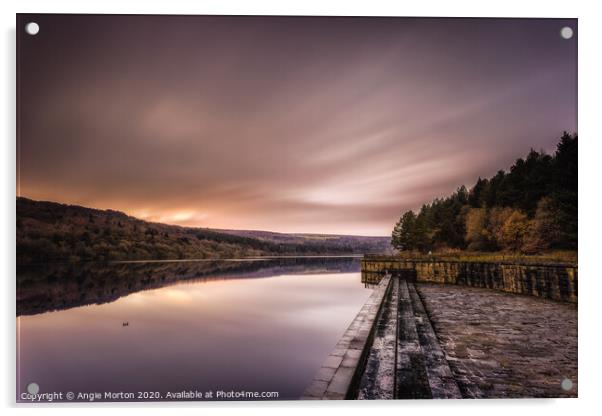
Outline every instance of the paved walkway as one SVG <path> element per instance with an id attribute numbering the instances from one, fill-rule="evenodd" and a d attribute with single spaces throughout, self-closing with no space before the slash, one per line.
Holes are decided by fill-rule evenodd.
<path id="1" fill-rule="evenodd" d="M 527 296 L 507 294 L 491 290 L 452 285 L 416 284 L 417 289 L 462 395 L 467 398 L 542 397 L 577 397 L 577 307 L 573 304 L 568 304 Z M 565 388 L 572 384 L 572 389 L 564 390 L 560 385 L 565 378 Z"/>
<path id="2" fill-rule="evenodd" d="M 461 398 L 460 391 L 454 379 L 415 287 L 414 283 L 408 283 L 405 279 L 393 278 L 390 293 L 384 300 L 382 310 L 377 319 L 372 343 L 368 352 L 365 368 L 360 377 L 358 390 L 355 399 L 404 399 Z"/>
<path id="3" fill-rule="evenodd" d="M 408 282 L 404 279 L 386 276 L 376 287 L 373 293 L 306 390 L 304 399 L 401 399 L 577 397 L 577 305 L 538 298 L 464 286 Z"/>

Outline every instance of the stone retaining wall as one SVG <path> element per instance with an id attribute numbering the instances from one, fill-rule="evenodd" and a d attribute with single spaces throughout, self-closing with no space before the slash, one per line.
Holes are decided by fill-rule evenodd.
<path id="1" fill-rule="evenodd" d="M 364 257 L 361 262 L 362 281 L 374 281 L 380 275 L 389 273 L 420 282 L 430 282 L 454 284 L 494 289 L 510 293 L 530 295 L 561 301 L 576 303 L 578 298 L 578 269 L 576 265 L 547 264 L 510 264 L 504 263 L 415 260 L 377 257 L 379 258 Z"/>

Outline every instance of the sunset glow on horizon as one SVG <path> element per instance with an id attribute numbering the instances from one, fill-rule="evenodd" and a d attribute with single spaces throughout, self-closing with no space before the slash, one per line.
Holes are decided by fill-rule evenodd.
<path id="1" fill-rule="evenodd" d="M 158 16 L 30 15 L 40 27 L 39 35 L 19 35 L 19 73 L 18 194 L 25 197 L 120 211 L 144 220 L 187 226 L 300 233 L 389 235 L 400 214 L 476 181 L 510 165 L 532 148 L 552 153 L 563 131 L 577 132 L 577 19 L 480 19 Z M 574 34 L 569 40 L 560 35 L 562 27 L 570 27 Z"/>

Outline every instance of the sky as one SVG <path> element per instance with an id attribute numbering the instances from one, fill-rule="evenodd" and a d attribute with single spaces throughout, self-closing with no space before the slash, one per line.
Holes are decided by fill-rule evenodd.
<path id="1" fill-rule="evenodd" d="M 563 131 L 577 132 L 577 19 L 479 19 L 308 17 L 31 15 L 18 15 L 17 194 L 25 197 L 120 211 L 146 220 L 189 226 L 301 233 L 388 235 L 401 213 L 427 203 L 506 168 L 532 148 L 552 153 Z M 24 31 L 27 22 L 38 22 L 40 30 L 34 37 Z M 572 27 L 574 36 L 567 40 L 560 35 L 562 27 Z"/>

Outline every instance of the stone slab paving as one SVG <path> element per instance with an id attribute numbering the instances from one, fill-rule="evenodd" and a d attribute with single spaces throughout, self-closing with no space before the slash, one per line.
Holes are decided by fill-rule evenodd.
<path id="1" fill-rule="evenodd" d="M 357 399 L 419 399 L 442 398 L 461 398 L 460 391 L 454 379 L 420 299 L 413 284 L 405 280 L 394 277 L 391 284 L 391 291 L 383 300 L 383 306 L 375 324 L 375 331 L 372 344 L 369 350 L 366 364 L 360 379 Z"/>
<path id="2" fill-rule="evenodd" d="M 463 397 L 472 398 L 577 397 L 577 309 L 576 305 L 527 296 L 507 294 L 491 290 L 461 286 L 420 283 L 416 287 L 457 384 Z M 571 381 L 573 387 L 566 391 L 560 385 L 565 379 Z"/>
<path id="3" fill-rule="evenodd" d="M 425 365 L 426 366 L 416 326 L 416 322 L 411 300 L 407 281 L 403 279 L 399 279 L 399 289 L 398 340 L 396 359 L 396 387 L 395 398 L 402 399 L 423 399 L 432 398 Z"/>
<path id="4" fill-rule="evenodd" d="M 408 284 L 408 288 L 414 314 L 416 328 L 422 351 L 427 376 L 432 398 L 437 399 L 457 399 L 462 398 L 461 393 L 441 348 L 428 316 L 425 310 L 422 302 L 417 292 L 414 284 Z"/>
<path id="5" fill-rule="evenodd" d="M 391 283 L 391 289 L 388 294 L 383 300 L 383 306 L 375 324 L 375 331 L 368 355 L 364 372 L 361 376 L 357 395 L 357 399 L 393 399 L 395 395 L 395 357 L 397 349 L 397 328 L 399 279 L 394 278 Z"/>
<path id="6" fill-rule="evenodd" d="M 387 276 L 381 280 L 335 347 L 325 361 L 304 393 L 301 399 L 311 399 L 315 400 L 326 399 L 346 399 L 348 392 L 353 391 L 353 384 L 360 378 L 356 373 L 358 368 L 363 368 L 362 362 L 366 359 L 370 344 L 374 324 L 380 311 L 383 298 L 389 293 L 391 277 Z"/>

